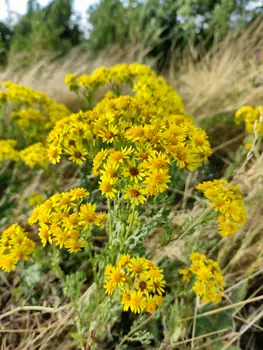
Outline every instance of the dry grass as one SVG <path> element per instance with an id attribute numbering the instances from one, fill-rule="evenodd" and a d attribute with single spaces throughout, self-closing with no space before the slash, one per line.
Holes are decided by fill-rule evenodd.
<path id="1" fill-rule="evenodd" d="M 263 94 L 263 55 L 257 58 L 262 63 L 255 65 L 255 53 L 263 47 L 263 23 L 262 18 L 258 18 L 245 32 L 234 32 L 229 34 L 223 42 L 214 44 L 209 52 L 202 54 L 199 48 L 191 47 L 185 54 L 182 62 L 179 66 L 179 70 L 175 73 L 170 69 L 169 77 L 170 83 L 174 85 L 183 98 L 187 112 L 197 117 L 202 117 L 229 110 L 234 110 L 245 104 L 260 104 Z M 57 59 L 49 55 L 33 59 L 30 65 L 25 64 L 28 60 L 27 56 L 18 56 L 10 57 L 10 63 L 5 71 L 0 72 L 0 81 L 7 80 L 12 80 L 18 83 L 24 84 L 45 92 L 58 101 L 66 104 L 74 110 L 78 108 L 75 95 L 69 91 L 64 82 L 64 78 L 67 73 L 74 73 L 79 74 L 91 72 L 95 68 L 101 66 L 111 66 L 115 64 L 124 62 L 129 63 L 134 61 L 145 62 L 147 51 L 139 43 L 131 47 L 113 47 L 102 53 L 95 58 L 77 48 L 70 51 L 65 57 Z M 261 87 L 255 82 L 255 78 L 261 81 Z M 171 67 L 175 66 L 172 61 Z M 152 63 L 147 60 L 147 64 Z"/>
<path id="2" fill-rule="evenodd" d="M 245 104 L 258 104 L 262 103 L 263 89 L 263 52 L 257 59 L 262 64 L 255 64 L 256 54 L 263 47 L 263 25 L 262 16 L 246 30 L 242 32 L 235 32 L 231 33 L 220 43 L 215 42 L 210 51 L 203 56 L 198 48 L 191 47 L 187 54 L 179 71 L 176 75 L 176 85 L 181 95 L 186 103 L 186 109 L 191 115 L 202 117 L 225 111 L 229 111 L 234 110 Z M 261 80 L 261 86 L 257 86 L 255 79 Z M 197 56 L 201 58 L 196 62 Z"/>
<path id="3" fill-rule="evenodd" d="M 64 79 L 67 73 L 84 74 L 90 74 L 96 67 L 105 66 L 109 67 L 122 62 L 131 63 L 135 61 L 139 62 L 143 61 L 147 52 L 139 44 L 132 47 L 121 48 L 117 46 L 110 48 L 94 58 L 88 53 L 83 51 L 79 48 L 72 49 L 65 57 L 55 59 L 52 55 L 48 54 L 43 57 L 32 59 L 32 64 L 24 65 L 28 59 L 27 55 L 18 55 L 9 58 L 10 63 L 5 71 L 0 72 L 0 81 L 11 80 L 17 83 L 26 85 L 40 91 L 44 92 L 57 101 L 65 104 L 74 110 L 78 110 L 77 95 L 69 91 L 68 86 L 64 83 Z"/>
<path id="4" fill-rule="evenodd" d="M 255 66 L 252 61 L 256 51 L 263 43 L 263 21 L 255 23 L 246 31 L 239 36 L 235 33 L 225 39 L 223 43 L 215 45 L 210 52 L 203 56 L 199 62 L 195 63 L 196 50 L 192 49 L 192 55 L 185 59 L 181 68 L 174 77 L 170 73 L 170 82 L 174 84 L 184 99 L 187 112 L 199 117 L 203 117 L 227 110 L 233 110 L 245 104 L 257 104 L 262 103 L 263 85 L 256 87 L 253 81 L 255 75 L 263 77 L 263 64 Z M 243 188 L 248 214 L 248 220 L 245 226 L 235 235 L 227 240 L 223 240 L 213 249 L 212 253 L 217 254 L 228 285 L 224 298 L 235 311 L 233 318 L 233 329 L 223 334 L 218 334 L 217 340 L 221 339 L 229 343 L 240 339 L 243 333 L 251 328 L 259 327 L 258 322 L 262 315 L 262 310 L 259 306 L 249 314 L 242 312 L 245 305 L 254 302 L 254 297 L 262 299 L 262 292 L 260 288 L 247 295 L 245 300 L 237 305 L 232 305 L 231 296 L 232 291 L 243 286 L 247 287 L 247 282 L 253 280 L 262 273 L 263 265 L 263 225 L 260 219 L 263 213 L 262 197 L 263 193 L 263 155 L 244 172 L 234 179 Z M 0 80 L 12 80 L 45 92 L 53 98 L 70 106 L 73 110 L 78 108 L 75 95 L 69 92 L 67 87 L 64 83 L 64 76 L 68 73 L 88 73 L 100 65 L 110 66 L 121 62 L 144 61 L 146 53 L 139 47 L 121 49 L 116 47 L 102 54 L 94 60 L 86 53 L 78 49 L 72 50 L 66 57 L 55 60 L 44 58 L 33 65 L 24 68 L 22 58 L 15 59 L 22 64 L 10 64 L 5 71 L 0 72 Z M 71 339 L 70 334 L 74 320 L 74 313 L 70 304 L 64 305 L 66 300 L 51 299 L 45 309 L 34 310 L 18 309 L 4 317 L 5 310 L 0 319 L 0 332 L 4 334 L 0 350 L 15 349 L 9 345 L 11 336 L 15 343 L 19 340 L 17 350 L 54 349 L 68 350 L 76 348 L 76 343 Z M 156 250 L 154 260 L 167 256 L 172 259 L 176 258 L 183 259 L 184 241 L 176 241 L 171 243 L 163 250 Z M 191 212 L 178 211 L 173 219 L 179 227 L 189 215 L 196 218 L 200 212 L 199 201 Z M 198 228 L 194 234 L 197 240 L 201 233 L 211 239 L 217 234 L 215 225 L 210 225 L 199 233 Z M 5 289 L 1 290 L 0 304 L 5 305 L 4 301 L 9 299 L 14 286 L 7 281 Z M 192 191 L 194 186 L 186 186 L 183 203 L 189 198 L 194 197 Z M 43 178 L 40 173 L 32 184 L 30 191 L 38 187 Z M 44 285 L 52 285 L 52 276 L 45 276 Z M 208 342 L 196 348 L 211 349 L 211 343 Z M 186 342 L 177 343 L 179 349 Z M 89 290 L 82 297 L 88 297 Z M 213 312 L 222 312 L 219 308 Z M 237 322 L 240 328 L 236 332 Z M 8 312 L 11 307 L 7 304 Z M 203 312 L 201 307 L 199 313 Z M 244 325 L 241 329 L 240 323 Z"/>

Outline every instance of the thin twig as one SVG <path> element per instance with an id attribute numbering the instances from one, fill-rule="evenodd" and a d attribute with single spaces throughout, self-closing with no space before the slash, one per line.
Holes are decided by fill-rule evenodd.
<path id="1" fill-rule="evenodd" d="M 65 305 L 59 308 L 54 308 L 39 306 L 28 306 L 18 307 L 5 313 L 1 315 L 0 316 L 0 320 L 9 316 L 15 313 L 22 311 L 40 311 L 44 313 L 55 313 L 59 312 L 68 307 L 68 305 Z"/>
<path id="2" fill-rule="evenodd" d="M 245 131 L 244 133 L 240 134 L 237 136 L 223 143 L 212 149 L 212 153 L 214 153 L 219 150 L 224 148 L 229 145 L 239 140 L 240 139 L 241 139 L 246 135 Z"/>
<path id="3" fill-rule="evenodd" d="M 240 302 L 230 305 L 214 310 L 197 315 L 197 318 L 199 318 L 207 316 L 221 312 L 243 305 L 257 301 L 262 300 L 263 300 L 263 296 L 258 296 L 260 297 L 257 297 L 245 300 L 245 301 Z M 181 322 L 191 320 L 194 318 L 192 317 L 188 317 L 183 319 L 178 320 L 178 322 Z"/>
<path id="4" fill-rule="evenodd" d="M 241 335 L 242 335 L 258 321 L 263 317 L 263 309 L 259 314 L 252 319 L 237 335 L 220 350 L 225 350 L 229 348 L 237 339 L 241 337 Z"/>
<path id="5" fill-rule="evenodd" d="M 173 346 L 181 345 L 201 339 L 207 337 L 220 333 L 226 332 L 230 330 L 229 328 L 224 328 L 226 329 L 219 330 L 212 332 L 202 335 L 192 338 L 188 339 L 187 340 L 174 343 Z"/>
<path id="6" fill-rule="evenodd" d="M 194 314 L 193 326 L 192 333 L 191 350 L 194 350 L 195 345 L 194 342 L 196 327 L 196 321 L 198 312 L 199 302 L 199 297 L 197 296 L 196 298 Z"/>

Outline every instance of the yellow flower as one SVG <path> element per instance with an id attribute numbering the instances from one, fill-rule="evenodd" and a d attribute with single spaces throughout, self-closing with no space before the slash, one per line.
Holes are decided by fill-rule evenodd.
<path id="1" fill-rule="evenodd" d="M 156 300 L 154 296 L 150 295 L 146 297 L 146 301 L 145 310 L 146 312 L 153 313 L 156 309 L 158 305 L 156 304 Z"/>
<path id="2" fill-rule="evenodd" d="M 145 175 L 144 170 L 141 163 L 138 164 L 137 165 L 135 160 L 129 160 L 127 166 L 124 167 L 123 173 L 124 177 L 128 178 L 131 181 L 135 181 L 133 182 L 137 183 L 143 179 Z"/>
<path id="3" fill-rule="evenodd" d="M 109 280 L 105 282 L 104 286 L 106 293 L 106 294 L 111 295 L 114 291 L 116 287 L 116 285 L 110 280 Z"/>
<path id="4" fill-rule="evenodd" d="M 237 231 L 239 227 L 245 223 L 246 217 L 246 212 L 244 203 L 241 192 L 238 186 L 231 185 L 225 180 L 214 180 L 212 181 L 208 181 L 198 185 L 196 188 L 204 193 L 205 197 L 209 199 L 210 206 L 214 207 L 216 211 L 222 213 L 218 217 L 218 223 L 219 231 L 222 237 L 226 237 L 230 236 Z"/>
<path id="5" fill-rule="evenodd" d="M 144 190 L 141 189 L 139 185 L 135 184 L 133 185 L 129 185 L 127 189 L 124 190 L 124 193 L 123 198 L 128 200 L 133 204 L 137 205 L 142 204 L 146 201 L 145 193 Z"/>
<path id="6" fill-rule="evenodd" d="M 97 215 L 95 223 L 97 226 L 103 229 L 105 227 L 107 220 L 107 214 L 104 212 L 102 212 L 98 214 Z"/>
<path id="7" fill-rule="evenodd" d="M 43 144 L 39 142 L 37 143 L 32 145 L 20 151 L 20 155 L 21 159 L 25 162 L 25 164 L 32 168 L 39 166 L 45 168 L 48 166 L 48 154 L 46 149 L 43 145 Z"/>
<path id="8" fill-rule="evenodd" d="M 4 255 L 0 255 L 0 267 L 3 271 L 8 272 L 15 269 L 16 265 L 16 263 L 14 257 L 12 255 L 8 255 L 6 254 Z"/>
<path id="9" fill-rule="evenodd" d="M 144 258 L 136 257 L 131 258 L 129 255 L 121 255 L 117 262 L 117 266 L 107 265 L 105 269 L 105 282 L 104 287 L 107 294 L 111 294 L 116 289 L 121 297 L 124 311 L 131 309 L 132 312 L 139 313 L 144 311 L 149 312 L 153 312 L 159 306 L 163 304 L 162 294 L 164 293 L 164 288 L 165 282 L 162 274 L 157 276 L 158 281 L 154 282 L 152 276 L 148 274 L 152 269 L 160 272 L 163 270 L 158 269 L 151 261 Z"/>
<path id="10" fill-rule="evenodd" d="M 45 247 L 47 242 L 52 243 L 52 238 L 51 238 L 49 226 L 45 224 L 41 224 L 39 230 L 39 236 L 41 240 L 41 242 L 43 246 L 44 247 Z"/>
<path id="11" fill-rule="evenodd" d="M 206 291 L 206 286 L 203 282 L 199 281 L 196 281 L 194 285 L 193 284 L 193 289 L 196 294 L 196 295 L 200 296 L 204 295 L 204 294 Z"/>
<path id="12" fill-rule="evenodd" d="M 98 136 L 102 138 L 103 141 L 107 143 L 111 143 L 114 142 L 119 133 L 117 127 L 111 124 L 109 124 L 109 125 L 101 129 L 99 133 L 98 132 Z"/>
<path id="13" fill-rule="evenodd" d="M 85 242 L 83 240 L 79 239 L 76 240 L 75 238 L 70 238 L 66 240 L 64 244 L 65 247 L 70 253 L 77 252 L 82 248 L 85 246 Z"/>
<path id="14" fill-rule="evenodd" d="M 87 197 L 88 195 L 89 197 L 89 193 L 86 189 L 82 188 L 75 188 L 69 191 L 69 196 L 73 199 L 71 200 L 77 201 L 81 200 Z"/>
<path id="15" fill-rule="evenodd" d="M 117 266 L 121 267 L 125 266 L 129 263 L 131 258 L 129 254 L 122 254 L 119 258 L 117 262 Z"/>
<path id="16" fill-rule="evenodd" d="M 130 292 L 124 291 L 122 294 L 122 299 L 123 309 L 124 311 L 128 311 L 130 307 L 131 300 L 131 296 Z"/>
<path id="17" fill-rule="evenodd" d="M 104 193 L 106 196 L 107 197 L 111 199 L 115 198 L 117 191 L 113 186 L 114 185 L 117 183 L 117 179 L 109 177 L 106 173 L 105 175 L 101 177 L 101 180 L 99 184 L 99 187 L 103 195 Z"/>
<path id="18" fill-rule="evenodd" d="M 132 312 L 136 313 L 140 313 L 143 311 L 144 311 L 146 304 L 146 299 L 143 295 L 141 291 L 132 291 L 130 295 L 131 296 L 129 304 L 130 304 L 130 308 Z"/>
<path id="19" fill-rule="evenodd" d="M 126 148 L 121 148 L 121 150 L 119 151 L 113 150 L 109 155 L 109 159 L 108 157 L 109 164 L 121 164 L 125 161 L 124 160 L 128 158 L 129 156 L 133 151 L 134 150 L 130 147 L 131 148 L 124 147 Z"/>
<path id="20" fill-rule="evenodd" d="M 52 145 L 48 148 L 47 152 L 49 160 L 54 164 L 59 163 L 61 158 L 62 150 L 63 149 L 59 146 L 55 146 Z"/>
<path id="21" fill-rule="evenodd" d="M 149 175 L 145 178 L 144 183 L 148 186 L 145 188 L 145 192 L 150 195 L 156 195 L 157 193 L 161 193 L 165 191 L 168 187 L 168 183 L 170 182 L 170 175 L 168 174 L 168 170 L 155 170 L 151 173 L 149 173 Z"/>
<path id="22" fill-rule="evenodd" d="M 187 281 L 191 279 L 191 274 L 189 270 L 190 269 L 180 269 L 179 271 L 179 275 L 180 274 L 184 277 L 182 277 L 184 281 Z"/>
<path id="23" fill-rule="evenodd" d="M 3 271 L 8 272 L 15 269 L 17 264 L 21 260 L 28 260 L 30 254 L 32 254 L 35 249 L 35 244 L 32 240 L 28 238 L 28 233 L 18 224 L 13 224 L 5 230 L 2 233 L 0 240 L 0 267 Z"/>
<path id="24" fill-rule="evenodd" d="M 87 204 L 82 204 L 80 208 L 79 215 L 79 223 L 84 226 L 87 227 L 89 227 L 96 222 L 97 218 L 96 209 L 96 205 L 94 204 L 89 203 Z"/>
<path id="25" fill-rule="evenodd" d="M 139 276 L 145 272 L 147 268 L 145 259 L 137 257 L 131 259 L 128 265 L 128 270 L 130 271 L 131 275 L 134 275 Z"/>
<path id="26" fill-rule="evenodd" d="M 126 280 L 126 276 L 122 269 L 118 267 L 113 267 L 113 268 L 110 275 L 108 275 L 108 277 L 116 287 L 118 286 L 122 286 Z"/>
<path id="27" fill-rule="evenodd" d="M 87 151 L 85 147 L 81 144 L 71 145 L 67 150 L 66 148 L 65 152 L 70 155 L 69 160 L 79 165 L 82 165 L 87 159 L 88 152 Z"/>
<path id="28" fill-rule="evenodd" d="M 197 295 L 202 297 L 201 302 L 219 302 L 222 298 L 224 286 L 224 281 L 221 270 L 218 263 L 211 259 L 207 259 L 205 255 L 195 252 L 193 252 L 190 257 L 192 263 L 189 269 L 182 269 L 178 272 L 183 275 L 184 280 L 184 276 L 188 276 L 188 271 L 190 270 L 196 278 L 195 282 L 192 288 Z"/>

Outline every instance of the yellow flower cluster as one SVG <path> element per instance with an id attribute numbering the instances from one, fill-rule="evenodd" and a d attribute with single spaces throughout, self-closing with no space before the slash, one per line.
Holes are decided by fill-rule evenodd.
<path id="1" fill-rule="evenodd" d="M 62 155 L 67 155 L 70 160 L 80 165 L 88 159 L 94 157 L 93 164 L 93 173 L 100 176 L 100 188 L 103 194 L 113 199 L 120 188 L 125 198 L 136 204 L 143 203 L 148 195 L 155 195 L 166 190 L 170 181 L 169 170 L 174 162 L 179 168 L 185 168 L 191 171 L 200 165 L 212 152 L 205 132 L 194 125 L 190 117 L 176 114 L 165 116 L 156 112 L 156 105 L 140 104 L 135 97 L 129 96 L 114 97 L 110 92 L 92 111 L 78 113 L 59 121 L 49 135 L 48 155 L 51 162 L 56 163 L 60 161 Z M 94 152 L 99 149 L 98 154 Z"/>
<path id="2" fill-rule="evenodd" d="M 208 181 L 198 185 L 196 188 L 200 191 L 204 193 L 205 197 L 212 201 L 208 204 L 221 214 L 218 217 L 218 225 L 220 233 L 222 237 L 227 237 L 231 235 L 238 230 L 239 226 L 244 224 L 246 220 L 246 213 L 245 206 L 241 192 L 239 187 L 228 183 L 226 180 L 222 179 L 223 180 L 218 180 Z"/>
<path id="3" fill-rule="evenodd" d="M 14 111 L 11 115 L 11 117 L 28 136 L 39 139 L 43 139 L 45 136 L 45 132 L 51 129 L 57 121 L 65 117 L 70 114 L 70 110 L 63 105 L 57 103 L 48 97 L 43 93 L 34 90 L 28 87 L 8 81 L 2 83 L 3 87 L 7 89 L 5 96 L 6 100 L 13 103 Z"/>
<path id="4" fill-rule="evenodd" d="M 183 112 L 183 105 L 182 100 L 175 90 L 167 84 L 167 82 L 162 77 L 158 77 L 148 66 L 136 63 L 130 65 L 126 64 L 120 64 L 110 68 L 102 67 L 95 69 L 91 75 L 82 75 L 78 77 L 72 73 L 66 76 L 65 81 L 69 86 L 71 90 L 75 91 L 84 90 L 84 96 L 87 96 L 89 92 L 100 87 L 105 85 L 114 91 L 120 92 L 121 84 L 126 84 L 133 89 L 132 90 L 139 103 L 149 103 L 154 106 L 158 114 L 166 115 Z"/>
<path id="5" fill-rule="evenodd" d="M 96 210 L 96 205 L 89 203 L 81 203 L 89 194 L 84 188 L 74 188 L 68 192 L 58 193 L 52 196 L 41 205 L 35 207 L 28 221 L 30 225 L 38 223 L 39 225 L 39 236 L 44 247 L 48 243 L 46 242 L 53 243 L 60 248 L 65 247 L 70 253 L 78 251 L 85 246 L 85 240 L 80 236 L 84 232 L 90 232 L 94 224 L 103 229 L 107 219 L 105 212 L 97 213 Z"/>
<path id="6" fill-rule="evenodd" d="M 255 106 L 257 107 L 249 106 L 244 106 L 237 111 L 235 115 L 235 119 L 237 124 L 239 124 L 244 121 L 245 122 L 246 132 L 249 133 L 254 133 L 254 126 L 257 121 L 256 130 L 258 134 L 262 134 L 263 132 L 263 106 Z"/>
<path id="7" fill-rule="evenodd" d="M 18 84 L 16 84 L 11 81 L 6 81 L 2 83 L 2 86 L 7 90 L 6 95 L 7 100 L 13 102 L 24 104 L 30 106 L 36 105 L 36 104 L 40 103 L 45 100 L 46 96 L 45 94 L 34 90 L 28 87 Z"/>
<path id="8" fill-rule="evenodd" d="M 26 148 L 19 152 L 21 160 L 27 165 L 31 168 L 37 167 L 41 167 L 44 168 L 48 167 L 49 162 L 46 148 L 44 147 L 42 143 L 38 142 Z"/>
<path id="9" fill-rule="evenodd" d="M 18 224 L 13 224 L 8 228 L 4 231 L 2 233 L 0 240 L 0 268 L 6 272 L 10 272 L 10 271 L 15 269 L 17 264 L 21 260 L 27 260 L 28 258 L 33 252 L 35 248 L 35 243 L 28 237 L 28 233 Z"/>
<path id="10" fill-rule="evenodd" d="M 104 287 L 107 294 L 111 295 L 116 289 L 122 298 L 122 302 L 124 311 L 130 310 L 135 313 L 140 313 L 145 311 L 151 313 L 155 311 L 158 306 L 162 305 L 163 299 L 162 294 L 164 293 L 165 283 L 164 277 L 161 269 L 160 269 L 149 260 L 145 258 L 135 257 L 131 257 L 128 255 L 121 255 L 118 260 L 115 266 L 107 265 L 105 269 L 105 283 Z"/>
<path id="11" fill-rule="evenodd" d="M 18 161 L 20 157 L 19 158 L 19 153 L 15 148 L 15 147 L 17 143 L 15 140 L 8 139 L 6 140 L 0 140 L 0 162 L 4 161 L 5 160 L 9 160 Z"/>
<path id="12" fill-rule="evenodd" d="M 50 133 L 48 137 L 48 156 L 50 161 L 54 164 L 59 163 L 62 155 L 68 156 L 69 160 L 79 165 L 86 161 L 89 154 L 89 148 L 91 148 L 93 143 L 90 141 L 92 137 L 91 132 L 91 128 L 89 124 L 89 118 L 90 112 L 85 113 L 81 112 L 80 113 L 69 116 L 56 123 L 56 125 Z"/>
<path id="13" fill-rule="evenodd" d="M 195 278 L 195 282 L 192 288 L 196 294 L 196 295 L 201 297 L 201 302 L 213 302 L 215 303 L 220 301 L 222 297 L 225 284 L 219 264 L 211 259 L 207 259 L 205 255 L 195 252 L 191 253 L 191 264 L 189 269 L 182 269 L 178 272 L 183 276 L 183 280 L 187 281 L 191 279 L 194 274 Z"/>

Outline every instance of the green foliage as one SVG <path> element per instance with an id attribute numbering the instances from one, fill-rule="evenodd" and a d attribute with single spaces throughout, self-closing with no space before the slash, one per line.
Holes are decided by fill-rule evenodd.
<path id="1" fill-rule="evenodd" d="M 5 23 L 1 22 L 0 23 L 0 65 L 4 64 L 6 63 L 7 55 L 9 50 L 13 32 L 12 31 Z"/>
<path id="2" fill-rule="evenodd" d="M 32 52 L 55 51 L 63 53 L 67 52 L 71 47 L 80 43 L 81 34 L 78 25 L 72 21 L 73 9 L 72 10 L 73 0 L 53 0 L 46 8 L 41 8 L 36 0 L 30 0 L 28 3 L 28 8 L 27 13 L 23 16 L 15 27 L 11 48 L 12 52 Z"/>
<path id="3" fill-rule="evenodd" d="M 169 0 L 164 1 L 154 0 L 146 0 L 142 1 L 136 0 L 127 1 L 113 0 L 101 0 L 97 5 L 89 7 L 89 21 L 91 24 L 91 28 L 89 40 L 89 47 L 95 51 L 100 51 L 113 44 L 123 45 L 129 43 L 136 43 L 139 41 L 145 49 L 149 52 L 150 56 L 157 58 L 159 68 L 163 68 L 166 64 L 176 48 L 181 50 L 188 46 L 189 40 L 208 48 L 215 39 L 220 39 L 224 38 L 228 31 L 232 28 L 243 26 L 249 23 L 257 15 L 263 11 L 261 6 L 254 4 L 253 10 L 246 8 L 252 1 L 224 0 L 209 1 L 197 0 L 179 1 Z"/>

